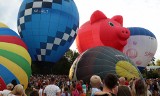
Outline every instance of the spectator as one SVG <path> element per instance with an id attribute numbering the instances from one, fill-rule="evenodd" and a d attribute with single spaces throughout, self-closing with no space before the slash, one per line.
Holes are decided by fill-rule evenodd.
<path id="1" fill-rule="evenodd" d="M 118 86 L 118 91 L 117 96 L 131 96 L 131 92 L 129 88 L 130 87 L 124 86 Z"/>
<path id="2" fill-rule="evenodd" d="M 102 92 L 97 92 L 96 91 L 95 96 L 116 96 L 117 93 L 114 93 L 118 91 L 117 87 L 118 85 L 118 79 L 116 75 L 110 73 L 106 75 L 104 79 L 104 83 L 103 90 Z"/>
<path id="3" fill-rule="evenodd" d="M 2 94 L 2 91 L 0 91 L 0 96 L 4 96 Z"/>
<path id="4" fill-rule="evenodd" d="M 30 94 L 30 96 L 40 96 L 37 90 L 33 90 Z"/>
<path id="5" fill-rule="evenodd" d="M 87 91 L 87 87 L 85 82 L 83 82 L 82 86 L 83 92 L 85 95 Z"/>
<path id="6" fill-rule="evenodd" d="M 91 91 L 91 96 L 95 96 L 93 95 L 97 92 L 101 92 L 100 87 L 102 84 L 101 78 L 97 75 L 93 75 L 90 79 L 90 83 L 92 88 Z"/>
<path id="7" fill-rule="evenodd" d="M 129 88 L 126 84 L 126 79 L 124 77 L 120 77 L 119 79 L 119 83 L 117 96 L 131 96 L 131 91 L 130 86 Z"/>
<path id="8" fill-rule="evenodd" d="M 6 96 L 11 92 L 13 88 L 13 84 L 10 83 L 7 85 L 7 89 L 5 89 L 1 92 L 2 96 Z"/>
<path id="9" fill-rule="evenodd" d="M 128 86 L 129 84 L 128 80 L 127 82 L 127 77 L 125 77 L 125 85 Z"/>
<path id="10" fill-rule="evenodd" d="M 41 85 L 39 91 L 38 92 L 39 96 L 43 96 L 43 85 Z"/>
<path id="11" fill-rule="evenodd" d="M 120 86 L 124 86 L 126 81 L 124 77 L 120 77 L 119 80 L 119 84 Z"/>
<path id="12" fill-rule="evenodd" d="M 24 93 L 24 89 L 22 85 L 20 84 L 19 84 L 15 86 L 14 89 L 6 96 L 22 96 L 26 93 Z"/>
<path id="13" fill-rule="evenodd" d="M 11 82 L 13 85 L 12 91 L 13 89 L 17 84 L 17 82 L 14 78 Z"/>
<path id="14" fill-rule="evenodd" d="M 55 86 L 56 81 L 54 77 L 52 77 L 49 85 L 46 86 L 44 90 L 44 94 L 42 95 L 47 96 L 60 96 L 60 89 L 56 84 Z"/>
<path id="15" fill-rule="evenodd" d="M 70 93 L 68 91 L 68 87 L 66 87 L 65 86 L 64 91 L 61 95 L 62 96 L 70 96 Z"/>
<path id="16" fill-rule="evenodd" d="M 154 80 L 153 85 L 153 96 L 158 96 L 158 92 L 160 89 L 158 88 L 158 84 L 156 80 Z"/>
<path id="17" fill-rule="evenodd" d="M 152 94 L 149 89 L 150 89 L 150 80 L 148 79 L 147 78 L 145 83 L 146 83 L 147 92 L 147 96 L 152 96 Z"/>
<path id="18" fill-rule="evenodd" d="M 77 91 L 78 90 L 82 90 L 82 81 L 81 80 L 76 82 L 77 83 L 76 86 Z"/>
<path id="19" fill-rule="evenodd" d="M 147 89 L 145 84 L 143 80 L 139 79 L 135 81 L 132 87 L 132 96 L 147 96 Z"/>
<path id="20" fill-rule="evenodd" d="M 71 92 L 72 96 L 79 96 L 79 92 L 76 87 L 76 84 L 74 82 L 71 86 Z"/>

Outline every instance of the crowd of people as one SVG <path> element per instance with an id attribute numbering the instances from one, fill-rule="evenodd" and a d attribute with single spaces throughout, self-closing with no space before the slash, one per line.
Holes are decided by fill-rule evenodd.
<path id="1" fill-rule="evenodd" d="M 133 78 L 129 80 L 126 79 L 128 78 L 123 77 L 119 77 L 119 79 L 116 75 L 112 74 L 107 74 L 103 80 L 101 80 L 100 76 L 96 75 L 91 76 L 90 78 L 90 82 L 84 82 L 83 80 L 71 81 L 69 80 L 68 76 L 64 75 L 35 75 L 31 76 L 29 82 L 27 90 L 31 89 L 29 90 L 32 90 L 26 95 L 23 85 L 19 84 L 16 84 L 12 82 L 6 86 L 8 88 L 0 92 L 0 96 L 46 96 L 160 96 L 160 78 L 154 79 L 146 79 L 142 80 L 142 79 Z"/>

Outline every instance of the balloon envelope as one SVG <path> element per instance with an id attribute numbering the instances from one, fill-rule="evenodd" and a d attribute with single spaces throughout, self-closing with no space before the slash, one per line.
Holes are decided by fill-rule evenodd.
<path id="1" fill-rule="evenodd" d="M 4 87 L 4 84 L 9 84 L 14 79 L 18 82 L 16 83 L 23 84 L 25 89 L 28 85 L 28 81 L 30 77 L 31 73 L 31 58 L 26 48 L 26 46 L 25 44 L 20 38 L 17 33 L 11 30 L 12 29 L 2 27 L 0 26 L 0 82 L 1 84 L 3 80 L 4 81 L 3 85 Z M 1 29 L 2 28 L 2 31 Z"/>
<path id="2" fill-rule="evenodd" d="M 98 47 L 92 48 L 84 52 L 77 58 L 73 64 L 70 69 L 69 78 L 72 80 L 81 80 L 89 81 L 90 77 L 95 74 L 100 76 L 102 79 L 108 73 L 112 73 L 117 75 L 120 76 L 127 77 L 129 81 L 131 77 L 132 78 L 134 77 L 138 78 L 141 78 L 141 74 L 137 68 L 129 58 L 129 57 L 125 55 L 121 52 L 115 49 L 110 47 L 100 46 Z"/>
<path id="3" fill-rule="evenodd" d="M 33 61 L 44 61 L 55 62 L 59 60 L 69 48 L 70 46 L 73 42 L 76 36 L 77 29 L 79 25 L 79 16 L 77 8 L 73 0 L 24 0 L 19 10 L 18 19 L 17 21 L 18 25 L 18 30 L 23 40 L 27 45 L 28 46 L 29 52 Z"/>
<path id="4" fill-rule="evenodd" d="M 155 36 L 152 32 L 147 29 L 139 27 L 130 27 L 129 29 L 131 33 L 131 35 L 126 46 L 124 48 L 123 53 L 124 53 L 128 56 L 129 56 L 132 61 L 133 59 L 133 61 L 137 67 L 141 70 L 145 68 L 151 60 L 155 54 L 155 53 L 157 49 L 157 40 Z"/>
<path id="5" fill-rule="evenodd" d="M 90 20 L 83 24 L 78 31 L 77 37 L 76 38 L 76 42 L 79 53 L 81 53 L 87 50 L 88 49 L 98 46 L 109 46 L 118 50 L 123 51 L 123 47 L 127 44 L 127 39 L 129 38 L 130 34 L 129 30 L 127 28 L 123 27 L 123 20 L 122 16 L 118 15 L 112 17 L 111 19 L 106 17 L 105 14 L 98 10 L 91 15 Z"/>
<path id="6" fill-rule="evenodd" d="M 0 85 L 0 91 L 4 91 L 2 90 L 6 89 L 6 85 L 3 79 L 0 77 L 0 83 L 1 87 Z"/>

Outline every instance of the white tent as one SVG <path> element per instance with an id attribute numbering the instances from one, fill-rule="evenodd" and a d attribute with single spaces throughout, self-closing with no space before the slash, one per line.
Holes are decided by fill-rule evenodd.
<path id="1" fill-rule="evenodd" d="M 148 66 L 146 67 L 148 71 L 152 69 L 155 70 L 157 69 L 160 70 L 160 66 Z"/>

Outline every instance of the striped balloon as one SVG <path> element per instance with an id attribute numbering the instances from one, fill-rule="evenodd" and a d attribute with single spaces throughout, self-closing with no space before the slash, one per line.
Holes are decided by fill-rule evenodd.
<path id="1" fill-rule="evenodd" d="M 24 85 L 24 88 L 27 88 L 29 78 L 31 74 L 31 58 L 27 50 L 27 48 L 25 44 L 21 39 L 17 33 L 10 29 L 5 25 L 1 23 L 0 24 L 0 76 L 2 80 L 0 81 L 4 81 L 5 84 L 12 83 L 10 82 L 14 79 L 19 83 Z M 0 82 L 0 83 L 4 83 L 2 82 Z"/>

